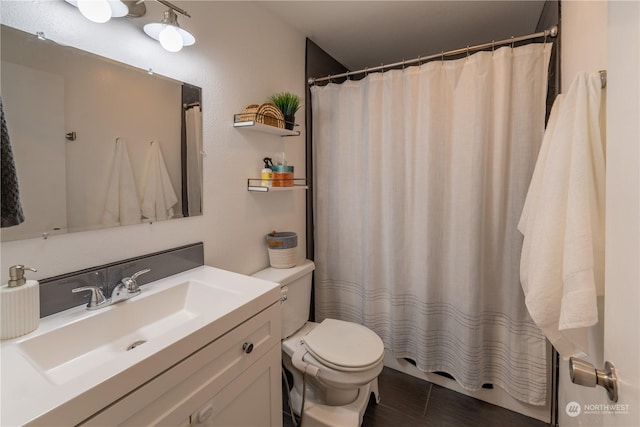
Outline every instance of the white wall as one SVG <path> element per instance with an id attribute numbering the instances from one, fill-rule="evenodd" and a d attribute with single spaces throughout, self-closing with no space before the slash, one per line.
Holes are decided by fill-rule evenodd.
<path id="1" fill-rule="evenodd" d="M 0 244 L 2 282 L 7 281 L 9 265 L 22 264 L 39 268 L 30 278 L 43 278 L 194 242 L 204 241 L 206 264 L 249 274 L 269 265 L 263 236 L 271 230 L 296 231 L 299 237 L 298 256 L 304 258 L 305 242 L 305 192 L 257 194 L 246 192 L 246 178 L 259 176 L 263 157 L 285 150 L 290 163 L 295 165 L 296 177 L 304 177 L 304 137 L 282 138 L 251 132 L 244 133 L 232 127 L 233 115 L 249 104 L 264 102 L 269 95 L 282 90 L 304 95 L 304 65 L 305 39 L 303 35 L 279 21 L 258 5 L 245 2 L 180 2 L 180 6 L 191 14 L 193 18 L 179 17 L 180 24 L 195 33 L 197 44 L 174 54 L 165 51 L 142 32 L 142 23 L 161 18 L 163 7 L 155 2 L 145 2 L 148 12 L 144 19 L 114 19 L 105 24 L 95 24 L 83 18 L 75 8 L 62 1 L 1 1 L 0 20 L 4 24 L 33 33 L 43 30 L 48 38 L 145 69 L 151 68 L 157 73 L 203 87 L 204 204 L 204 216 L 56 236 Z M 304 117 L 304 111 L 300 111 L 297 119 Z"/>
<path id="2" fill-rule="evenodd" d="M 560 30 L 561 46 L 561 92 L 565 94 L 578 71 L 596 71 L 606 69 L 607 61 L 607 38 L 606 34 L 607 14 L 607 1 L 581 1 L 571 0 L 561 2 L 561 26 Z"/>

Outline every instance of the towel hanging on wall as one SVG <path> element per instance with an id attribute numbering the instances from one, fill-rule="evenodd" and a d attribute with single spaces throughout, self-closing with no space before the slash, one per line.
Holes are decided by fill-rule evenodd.
<path id="1" fill-rule="evenodd" d="M 21 224 L 25 219 L 20 200 L 19 188 L 16 169 L 6 121 L 2 103 L 2 99 L 0 96 L 0 115 L 1 137 L 1 188 L 0 192 L 1 196 L 1 228 L 9 227 Z"/>
<path id="2" fill-rule="evenodd" d="M 146 163 L 146 168 L 142 204 L 142 215 L 147 218 L 153 220 L 163 220 L 172 218 L 174 215 L 173 207 L 177 202 L 177 197 L 174 190 L 173 185 L 169 176 L 159 143 L 152 140 Z"/>
<path id="3" fill-rule="evenodd" d="M 116 141 L 116 147 L 113 166 L 107 192 L 107 196 L 103 218 L 103 224 L 108 225 L 125 225 L 141 223 L 141 213 L 138 195 L 132 167 L 127 148 L 126 141 L 119 137 Z"/>
<path id="4" fill-rule="evenodd" d="M 526 304 L 532 318 L 563 358 L 574 355 L 584 357 L 588 350 L 588 328 L 598 322 L 597 297 L 604 294 L 604 224 L 605 160 L 603 127 L 600 126 L 601 110 L 601 74 L 580 73 L 573 82 L 567 94 L 558 96 L 553 107 L 518 228 L 524 236 L 521 264 L 521 282 L 525 295 Z"/>

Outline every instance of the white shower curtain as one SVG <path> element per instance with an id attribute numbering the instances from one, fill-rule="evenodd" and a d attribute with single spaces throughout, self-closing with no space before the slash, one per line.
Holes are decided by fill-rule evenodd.
<path id="1" fill-rule="evenodd" d="M 186 145 L 187 189 L 188 211 L 189 216 L 202 214 L 202 149 L 202 114 L 199 106 L 193 106 L 185 111 Z"/>
<path id="2" fill-rule="evenodd" d="M 536 405 L 546 404 L 547 352 L 544 336 L 528 316 L 519 279 L 519 263 L 522 241 L 517 226 L 544 131 L 547 74 L 551 44 L 531 44 L 478 53 L 459 60 L 430 62 L 421 66 L 370 75 L 363 80 L 312 87 L 316 278 L 316 315 L 319 320 L 329 317 L 362 323 L 378 333 L 395 358 L 411 358 L 423 372 L 446 371 L 467 390 L 479 390 L 485 382 L 500 386 L 517 399 Z"/>

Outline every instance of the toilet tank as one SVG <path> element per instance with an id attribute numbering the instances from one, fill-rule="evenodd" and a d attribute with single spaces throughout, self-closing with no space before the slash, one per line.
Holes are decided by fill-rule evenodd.
<path id="1" fill-rule="evenodd" d="M 279 283 L 281 287 L 281 291 L 286 298 L 282 304 L 282 339 L 289 337 L 304 325 L 309 317 L 312 277 L 315 266 L 313 262 L 309 260 L 305 260 L 305 262 L 294 267 L 285 269 L 269 268 L 257 272 L 253 276 L 261 279 Z"/>

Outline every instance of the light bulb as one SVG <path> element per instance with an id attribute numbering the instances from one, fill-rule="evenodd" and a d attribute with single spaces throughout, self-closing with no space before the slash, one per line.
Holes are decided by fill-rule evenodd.
<path id="1" fill-rule="evenodd" d="M 78 0 L 77 3 L 78 8 L 84 17 L 92 21 L 98 23 L 104 23 L 110 20 L 112 13 L 111 7 L 107 0 Z"/>
<path id="2" fill-rule="evenodd" d="M 163 48 L 170 52 L 177 52 L 181 50 L 184 44 L 183 40 L 181 36 L 178 32 L 176 28 L 170 25 L 166 25 L 164 29 L 161 30 L 158 36 L 158 39 Z"/>

